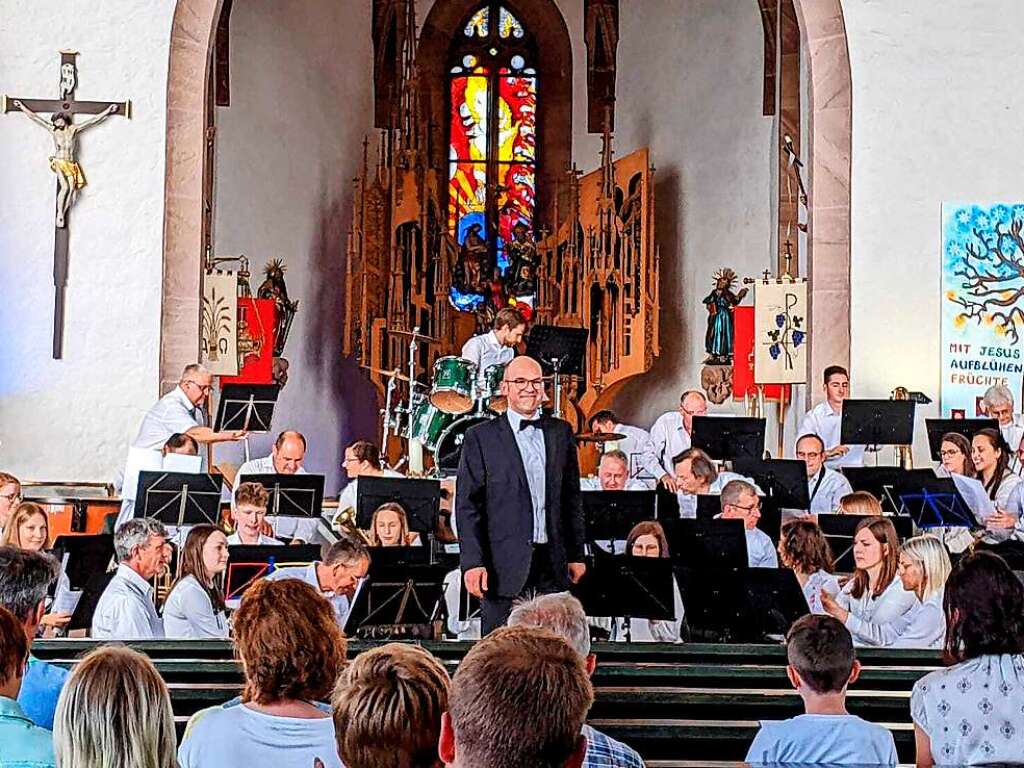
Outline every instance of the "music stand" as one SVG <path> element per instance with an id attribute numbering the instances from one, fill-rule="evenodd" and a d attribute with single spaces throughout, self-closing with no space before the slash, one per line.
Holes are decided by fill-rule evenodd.
<path id="1" fill-rule="evenodd" d="M 674 563 L 698 569 L 727 568 L 747 569 L 748 565 L 747 547 L 743 521 L 735 519 L 703 521 L 687 519 L 666 520 L 661 521 L 669 546 L 670 557 Z"/>
<path id="2" fill-rule="evenodd" d="M 795 509 L 806 511 L 810 505 L 806 462 L 801 460 L 765 459 L 742 457 L 733 461 L 733 471 L 752 478 L 764 492 L 763 502 L 773 502 L 777 508 Z"/>
<path id="3" fill-rule="evenodd" d="M 841 467 L 840 471 L 846 477 L 854 491 L 864 491 L 869 492 L 879 500 L 884 511 L 894 514 L 898 512 L 898 503 L 894 495 L 894 490 L 901 477 L 905 474 L 906 470 L 898 467 L 884 467 Z"/>
<path id="4" fill-rule="evenodd" d="M 325 479 L 323 475 L 311 474 L 243 474 L 244 481 L 258 483 L 266 489 L 269 495 L 267 510 L 267 516 L 278 516 L 312 518 L 319 517 L 322 511 Z"/>
<path id="5" fill-rule="evenodd" d="M 358 480 L 357 493 L 357 526 L 365 530 L 371 527 L 373 514 L 380 505 L 390 502 L 398 503 L 406 513 L 409 530 L 425 534 L 432 534 L 436 532 L 440 503 L 440 480 L 378 477 L 370 476 L 360 476 Z"/>
<path id="6" fill-rule="evenodd" d="M 280 389 L 277 384 L 229 384 L 224 386 L 220 394 L 217 413 L 214 426 L 215 431 L 239 430 L 254 433 L 270 432 L 273 413 Z"/>
<path id="7" fill-rule="evenodd" d="M 719 494 L 699 494 L 695 496 L 697 500 L 696 507 L 696 519 L 700 521 L 707 522 L 716 519 L 722 512 L 721 498 Z"/>
<path id="8" fill-rule="evenodd" d="M 321 556 L 321 547 L 317 545 L 230 545 L 228 561 L 225 578 L 225 595 L 227 600 L 236 600 L 241 598 L 244 593 L 255 581 L 268 575 L 279 568 L 306 565 L 319 560 Z"/>
<path id="9" fill-rule="evenodd" d="M 78 601 L 74 611 L 65 631 L 69 632 L 77 630 L 91 630 L 92 620 L 94 613 L 99 601 L 110 582 L 116 574 L 116 571 L 96 573 L 87 582 L 82 590 L 82 594 Z"/>
<path id="10" fill-rule="evenodd" d="M 870 446 L 893 445 L 911 445 L 913 441 L 915 404 L 913 400 L 849 399 L 843 402 L 840 443 L 844 445 L 863 445 Z"/>
<path id="11" fill-rule="evenodd" d="M 656 517 L 658 520 L 671 519 L 679 519 L 681 514 L 680 506 L 678 496 L 673 492 L 666 489 L 663 485 L 659 484 L 655 489 L 656 507 Z"/>
<path id="12" fill-rule="evenodd" d="M 446 570 L 444 565 L 417 564 L 388 562 L 376 556 L 382 549 L 375 549 L 369 568 L 367 581 L 358 589 L 345 623 L 345 635 L 371 639 L 436 639 L 447 614 L 444 597 Z M 423 548 L 392 548 L 410 550 Z"/>
<path id="13" fill-rule="evenodd" d="M 997 419 L 983 418 L 973 419 L 926 419 L 925 421 L 931 459 L 936 462 L 942 460 L 940 455 L 942 436 L 948 433 L 960 434 L 970 443 L 974 434 L 985 428 L 999 430 L 999 423 Z"/>
<path id="14" fill-rule="evenodd" d="M 629 625 L 628 619 L 676 620 L 675 611 L 671 559 L 665 558 L 635 557 L 629 554 L 615 555 L 598 550 L 589 561 L 587 571 L 583 579 L 569 590 L 581 601 L 587 616 L 606 616 L 626 618 L 627 634 Z"/>
<path id="15" fill-rule="evenodd" d="M 854 535 L 857 527 L 868 516 L 841 514 L 818 514 L 818 524 L 830 546 L 834 557 L 835 571 L 842 573 L 852 573 L 856 567 L 852 555 Z M 893 523 L 901 543 L 913 535 L 913 520 L 906 516 L 888 516 L 884 518 Z"/>
<path id="16" fill-rule="evenodd" d="M 585 382 L 584 369 L 584 360 L 589 334 L 588 328 L 576 328 L 538 325 L 531 328 L 527 341 L 526 354 L 539 362 L 545 375 L 554 375 L 554 388 L 553 411 L 556 418 L 561 416 L 561 376 L 568 375 L 580 377 L 581 384 L 580 393 L 584 391 Z"/>
<path id="17" fill-rule="evenodd" d="M 701 449 L 712 458 L 719 461 L 734 460 L 741 457 L 760 459 L 764 454 L 766 419 L 743 417 L 694 416 L 691 439 L 692 447 Z"/>
<path id="18" fill-rule="evenodd" d="M 178 473 L 157 471 L 141 471 L 139 475 L 139 482 L 134 511 L 135 518 L 149 517 L 175 528 L 206 523 L 218 525 L 222 479 L 220 475 Z"/>
<path id="19" fill-rule="evenodd" d="M 582 491 L 581 496 L 585 522 L 586 540 L 590 542 L 602 540 L 624 540 L 635 525 L 641 522 L 655 519 L 656 491 Z"/>
<path id="20" fill-rule="evenodd" d="M 64 570 L 72 591 L 82 591 L 95 575 L 105 573 L 115 554 L 113 536 L 109 534 L 99 534 L 95 535 L 59 535 L 53 544 L 52 553 L 61 563 L 67 554 L 68 560 Z"/>
<path id="21" fill-rule="evenodd" d="M 894 494 L 901 504 L 900 514 L 907 514 L 913 519 L 918 528 L 927 529 L 938 527 L 963 527 L 972 530 L 980 528 L 973 513 L 958 489 L 953 479 L 949 477 L 938 477 L 929 469 L 908 471 L 897 483 Z"/>

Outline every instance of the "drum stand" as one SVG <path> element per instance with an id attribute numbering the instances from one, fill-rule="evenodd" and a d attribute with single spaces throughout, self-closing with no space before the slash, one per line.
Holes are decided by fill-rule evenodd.
<path id="1" fill-rule="evenodd" d="M 554 371 L 554 399 L 553 416 L 560 419 L 562 414 L 561 405 L 561 377 L 560 370 L 562 359 L 557 357 L 553 357 L 550 362 Z"/>

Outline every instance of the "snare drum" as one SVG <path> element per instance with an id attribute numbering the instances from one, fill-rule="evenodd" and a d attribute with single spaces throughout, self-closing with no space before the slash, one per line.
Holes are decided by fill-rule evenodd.
<path id="1" fill-rule="evenodd" d="M 433 380 L 430 398 L 430 402 L 440 410 L 450 414 L 462 414 L 472 409 L 474 401 L 474 388 L 477 366 L 471 361 L 455 356 L 447 356 L 436 359 L 433 370 Z"/>
<path id="2" fill-rule="evenodd" d="M 426 448 L 432 452 L 436 450 L 441 437 L 449 425 L 454 421 L 455 417 L 441 410 L 427 400 L 423 399 L 414 406 L 409 423 L 409 430 L 406 436 L 410 439 L 418 439 Z"/>
<path id="3" fill-rule="evenodd" d="M 502 414 L 507 410 L 507 399 L 501 392 L 500 386 L 503 379 L 507 363 L 497 363 L 489 366 L 485 369 L 481 385 L 483 404 L 489 410 L 495 413 Z"/>

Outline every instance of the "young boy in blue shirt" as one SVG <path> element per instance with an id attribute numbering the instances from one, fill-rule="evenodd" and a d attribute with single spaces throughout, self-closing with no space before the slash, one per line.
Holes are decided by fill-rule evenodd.
<path id="1" fill-rule="evenodd" d="M 874 766 L 894 766 L 898 761 L 892 734 L 886 729 L 849 714 L 845 705 L 847 686 L 857 680 L 861 667 L 855 657 L 851 633 L 837 619 L 826 615 L 806 615 L 794 623 L 787 635 L 788 678 L 803 700 L 806 714 L 782 721 L 764 721 L 747 754 L 746 762 L 753 766 L 786 763 Z"/>
<path id="2" fill-rule="evenodd" d="M 28 656 L 28 640 L 22 623 L 7 609 L 0 607 L 0 766 L 32 766 L 36 768 L 51 768 L 54 764 L 54 755 L 51 732 L 35 725 L 25 714 L 16 700 L 19 692 Z"/>

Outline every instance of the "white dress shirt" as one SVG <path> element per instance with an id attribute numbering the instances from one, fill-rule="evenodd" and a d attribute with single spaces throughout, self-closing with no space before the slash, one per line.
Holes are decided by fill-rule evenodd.
<path id="1" fill-rule="evenodd" d="M 823 465 L 819 472 L 808 478 L 808 490 L 810 498 L 809 513 L 814 514 L 832 514 L 839 506 L 839 502 L 842 497 L 854 491 L 845 476 L 838 472 Z"/>
<path id="2" fill-rule="evenodd" d="M 191 574 L 179 581 L 171 591 L 165 603 L 163 613 L 165 637 L 175 639 L 200 639 L 213 638 L 226 639 L 229 635 L 229 628 L 226 615 L 223 611 L 215 611 L 209 596 L 196 579 Z"/>
<path id="3" fill-rule="evenodd" d="M 525 472 L 532 504 L 533 524 L 533 544 L 544 544 L 548 543 L 546 505 L 546 443 L 543 431 L 539 425 L 529 425 L 521 429 L 522 422 L 528 419 L 509 407 L 506 416 L 514 435 Z M 530 420 L 539 419 L 539 409 Z"/>
<path id="4" fill-rule="evenodd" d="M 691 447 L 691 435 L 684 429 L 682 414 L 677 410 L 663 413 L 654 423 L 650 431 L 650 436 L 654 449 L 656 458 L 660 461 L 663 474 L 667 473 L 674 477 L 674 471 L 673 458 Z"/>
<path id="5" fill-rule="evenodd" d="M 238 487 L 244 480 L 242 479 L 244 475 L 252 475 L 279 474 L 273 464 L 273 455 L 250 460 L 243 463 L 236 472 L 235 480 L 232 490 L 232 505 L 234 505 L 234 495 Z M 303 475 L 308 474 L 304 467 L 299 467 L 295 474 Z"/>
<path id="6" fill-rule="evenodd" d="M 580 484 L 581 491 L 599 491 L 604 490 L 601 485 L 599 478 L 596 476 L 581 477 Z M 626 491 L 643 491 L 650 490 L 646 483 L 640 480 L 632 479 L 626 482 L 625 487 L 621 490 Z"/>
<path id="7" fill-rule="evenodd" d="M 264 578 L 273 581 L 291 578 L 298 579 L 312 586 L 326 598 L 331 603 L 338 626 L 344 628 L 351 605 L 348 596 L 343 594 L 339 595 L 332 592 L 324 592 L 321 587 L 317 575 L 318 562 L 314 562 L 304 566 L 292 566 L 279 568 Z"/>
<path id="8" fill-rule="evenodd" d="M 137 435 L 131 447 L 155 450 L 160 450 L 171 436 L 176 433 L 184 434 L 189 430 L 203 425 L 205 419 L 202 409 L 191 403 L 180 386 L 175 386 L 172 390 L 162 397 L 144 416 Z"/>
<path id="9" fill-rule="evenodd" d="M 1006 425 L 1000 425 L 1000 430 L 1004 438 L 1012 451 L 1015 452 L 1019 449 L 1021 442 L 1024 437 L 1024 417 L 1020 414 L 1014 414 L 1012 421 Z"/>
<path id="10" fill-rule="evenodd" d="M 742 480 L 752 485 L 759 496 L 763 495 L 763 491 L 757 485 L 752 478 L 730 471 L 720 471 L 717 477 L 710 485 L 705 495 L 720 495 L 726 484 L 733 480 Z M 686 519 L 695 519 L 697 515 L 697 495 L 680 491 L 676 494 L 680 509 L 680 517 Z"/>
<path id="11" fill-rule="evenodd" d="M 465 620 L 460 620 L 460 603 L 463 586 L 463 577 L 460 569 L 456 569 L 445 575 L 444 586 L 445 600 L 448 614 L 447 625 L 449 632 L 454 635 L 460 640 L 478 640 L 481 636 L 481 620 L 479 616 Z"/>
<path id="12" fill-rule="evenodd" d="M 840 590 L 838 579 L 835 575 L 823 570 L 819 570 L 809 576 L 802 588 L 803 593 L 807 602 L 811 614 L 826 614 L 821 601 L 821 593 L 823 589 L 834 597 Z"/>
<path id="13" fill-rule="evenodd" d="M 164 638 L 164 632 L 161 620 L 156 610 L 152 597 L 153 590 L 149 582 L 127 565 L 121 564 L 98 601 L 92 620 L 91 638 L 106 640 L 143 640 Z"/>
<path id="14" fill-rule="evenodd" d="M 923 602 L 916 601 L 906 613 L 892 621 L 881 623 L 864 620 L 850 613 L 845 624 L 855 639 L 865 646 L 875 646 L 909 648 L 928 648 L 937 649 L 942 647 L 945 639 L 946 626 L 943 608 L 943 590 L 939 589 Z"/>
<path id="15" fill-rule="evenodd" d="M 895 576 L 891 582 L 878 598 L 873 597 L 871 587 L 866 587 L 860 598 L 854 598 L 850 593 L 854 581 L 848 582 L 836 597 L 837 603 L 863 622 L 878 625 L 893 623 L 900 619 L 919 602 L 914 592 L 903 589 L 901 580 Z M 871 638 L 852 633 L 855 646 L 872 645 Z"/>
<path id="16" fill-rule="evenodd" d="M 762 567 L 767 568 L 778 568 L 778 556 L 774 542 L 766 533 L 755 527 L 751 529 L 744 528 L 747 547 L 748 566 L 752 568 Z"/>
<path id="17" fill-rule="evenodd" d="M 493 329 L 489 332 L 471 337 L 463 346 L 460 357 L 471 361 L 477 365 L 476 377 L 478 381 L 483 381 L 485 370 L 492 365 L 501 363 L 508 364 L 515 356 L 515 351 L 513 347 L 502 345 L 498 340 L 495 333 Z"/>
<path id="18" fill-rule="evenodd" d="M 283 546 L 283 542 L 275 538 L 267 536 L 261 533 L 256 544 L 258 546 Z M 236 545 L 244 545 L 244 543 L 241 539 L 240 534 L 236 531 L 227 537 L 227 543 L 229 546 Z"/>
<path id="19" fill-rule="evenodd" d="M 666 473 L 662 466 L 658 451 L 649 433 L 641 428 L 625 424 L 616 424 L 612 431 L 625 436 L 622 440 L 606 442 L 603 447 L 603 452 L 618 450 L 624 453 L 628 459 L 629 478 L 641 478 L 651 480 L 651 486 Z"/>
<path id="20" fill-rule="evenodd" d="M 831 449 L 841 444 L 841 429 L 842 415 L 834 412 L 827 401 L 816 406 L 804 416 L 798 436 L 809 434 L 816 434 L 824 441 L 826 450 Z M 826 464 L 829 468 L 836 469 L 845 466 L 859 467 L 864 465 L 865 446 L 860 445 L 850 445 L 848 453 L 842 456 L 827 459 Z"/>

